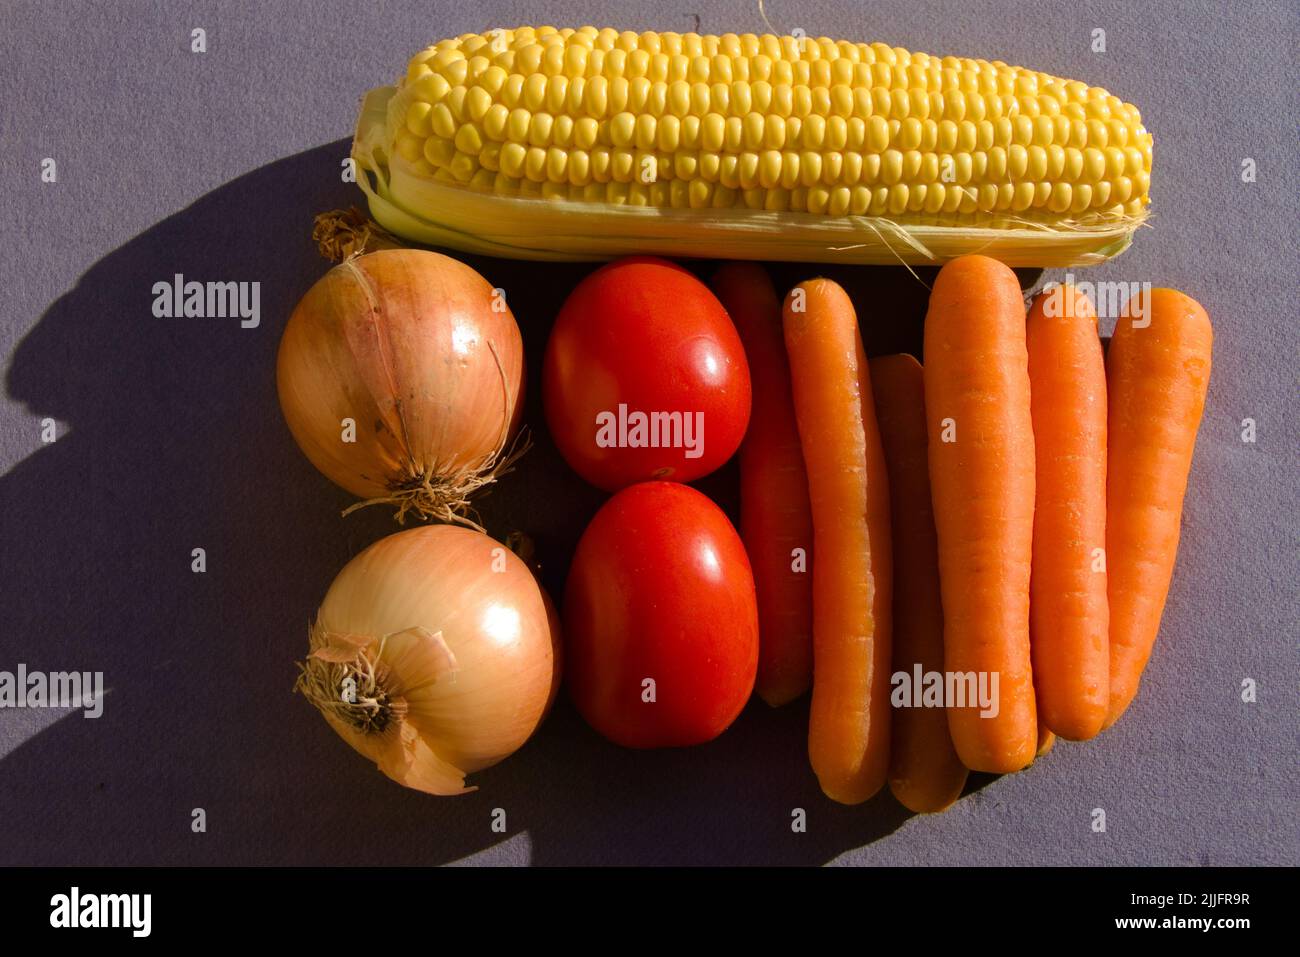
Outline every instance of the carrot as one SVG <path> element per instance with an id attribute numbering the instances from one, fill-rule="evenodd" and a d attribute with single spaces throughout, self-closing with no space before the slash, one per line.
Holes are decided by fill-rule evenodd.
<path id="1" fill-rule="evenodd" d="M 784 336 L 790 363 L 795 412 L 807 474 L 814 529 L 813 602 L 814 672 L 809 734 L 810 761 L 825 794 L 849 805 L 868 799 L 885 784 L 889 759 L 890 618 L 892 594 L 889 502 L 885 466 L 876 422 L 868 368 L 853 307 L 845 291 L 831 280 L 815 279 L 794 287 L 783 307 Z"/>
<path id="2" fill-rule="evenodd" d="M 943 671 L 943 624 L 935 531 L 929 487 L 922 366 L 910 355 L 894 355 L 869 360 L 870 378 L 888 475 L 891 521 L 893 584 L 892 621 L 892 673 L 931 673 Z M 904 706 L 892 715 L 889 784 L 894 795 L 907 809 L 920 813 L 943 811 L 960 797 L 968 774 L 953 748 L 945 710 Z"/>
<path id="3" fill-rule="evenodd" d="M 813 541 L 811 507 L 793 403 L 789 365 L 782 336 L 782 305 L 764 268 L 755 263 L 738 262 L 725 265 L 714 275 L 711 286 L 737 327 L 743 343 L 753 385 L 753 403 L 748 429 L 740 450 L 740 531 L 753 568 L 759 616 L 760 646 L 755 692 L 774 708 L 804 695 L 812 683 L 812 576 L 809 571 Z"/>
<path id="4" fill-rule="evenodd" d="M 1041 710 L 1038 715 L 1038 722 L 1037 727 L 1038 731 L 1036 753 L 1036 759 L 1042 757 L 1051 751 L 1056 743 L 1057 737 L 1042 720 Z M 1031 652 L 1033 642 L 1031 636 Z"/>
<path id="5" fill-rule="evenodd" d="M 1036 757 L 1042 757 L 1051 751 L 1056 741 L 1056 735 L 1044 725 L 1039 725 L 1036 753 Z"/>
<path id="6" fill-rule="evenodd" d="M 1108 607 L 1105 558 L 1106 496 L 1106 375 L 1095 311 L 1089 298 L 1072 287 L 1059 286 L 1036 297 L 1028 313 L 1027 340 L 1036 471 L 1030 600 L 1030 635 L 1033 672 L 1040 722 L 1064 739 L 1085 740 L 1099 733 L 1109 707 Z"/>
<path id="7" fill-rule="evenodd" d="M 992 692 L 997 681 L 996 713 L 971 701 L 971 689 L 954 680 L 952 685 L 966 693 L 963 707 L 951 701 L 948 716 L 954 745 L 963 762 L 973 770 L 1000 773 L 1022 769 L 1032 761 L 1038 739 L 1028 631 L 1028 599 L 1034 502 L 1035 471 L 1023 300 L 1016 277 L 1004 264 L 982 256 L 964 256 L 949 262 L 940 272 L 932 289 L 924 332 L 924 376 L 930 472 L 939 552 L 946 670 Z"/>
<path id="8" fill-rule="evenodd" d="M 1156 289 L 1130 300 L 1120 317 L 1108 351 L 1109 427 L 1107 554 L 1109 568 L 1110 644 L 1110 699 L 1106 727 L 1112 726 L 1132 701 L 1155 642 L 1174 567 L 1179 537 L 1182 504 L 1211 371 L 1212 331 L 1210 320 L 1200 303 L 1172 289 Z"/>

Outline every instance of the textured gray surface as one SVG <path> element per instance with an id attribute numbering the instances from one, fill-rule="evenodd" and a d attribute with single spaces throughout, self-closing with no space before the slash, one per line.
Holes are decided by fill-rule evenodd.
<path id="1" fill-rule="evenodd" d="M 337 177 L 360 93 L 390 80 L 424 40 L 516 22 L 688 30 L 762 32 L 758 6 L 745 0 L 650 3 L 41 3 L 6 0 L 0 12 L 0 167 L 3 176 L 0 347 L 7 360 L 0 414 L 1 668 L 104 670 L 110 693 L 99 721 L 64 712 L 0 711 L 0 863 L 499 863 L 1204 864 L 1297 862 L 1296 403 L 1296 8 L 1295 4 L 999 3 L 766 3 L 775 27 L 1018 62 L 1101 85 L 1139 105 L 1156 138 L 1155 217 L 1129 253 L 1085 277 L 1172 285 L 1200 299 L 1216 322 L 1215 368 L 1185 509 L 1183 543 L 1161 638 L 1136 705 L 1117 727 L 1089 745 L 1062 745 L 1028 772 L 977 785 L 943 817 L 911 818 L 886 795 L 858 808 L 839 808 L 821 797 L 804 755 L 806 704 L 776 712 L 753 704 L 718 742 L 688 751 L 631 754 L 604 743 L 563 703 L 535 739 L 464 798 L 439 801 L 397 788 L 349 751 L 289 688 L 314 606 L 345 559 L 393 527 L 381 514 L 337 518 L 348 497 L 314 472 L 290 440 L 275 403 L 272 360 L 285 315 L 323 268 L 308 242 L 311 214 L 357 198 Z M 484 511 L 493 529 L 525 528 L 536 535 L 552 589 L 563 579 L 563 557 L 601 498 L 569 475 L 545 441 Z M 153 319 L 150 286 L 179 272 L 196 279 L 262 281 L 262 325 L 253 331 L 229 321 Z M 916 342 L 924 292 L 899 270 L 859 270 L 851 277 L 873 353 Z M 535 361 L 553 311 L 582 268 L 474 262 L 508 292 Z M 735 475 L 725 472 L 703 485 L 729 504 Z M 808 834 L 790 833 L 791 808 L 808 809 Z M 209 52 L 189 53 L 191 28 L 207 29 Z M 39 162 L 57 159 L 58 183 L 40 183 Z M 193 547 L 207 549 L 208 573 L 190 573 Z M 192 808 L 206 808 L 208 833 L 191 833 Z M 1244 677 L 1259 682 L 1258 703 L 1239 700 Z M 1242 157 L 1258 162 L 1258 182 L 1240 182 Z M 489 829 L 494 807 L 507 810 L 508 835 Z M 40 421 L 58 420 L 59 440 L 42 444 Z M 1094 807 L 1106 809 L 1107 833 L 1090 831 Z M 1106 29 L 1107 53 L 1090 52 L 1095 27 Z M 1242 419 L 1257 421 L 1258 441 L 1241 442 Z"/>

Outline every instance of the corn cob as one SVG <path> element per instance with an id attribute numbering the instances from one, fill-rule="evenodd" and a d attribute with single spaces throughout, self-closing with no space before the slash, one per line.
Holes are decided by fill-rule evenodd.
<path id="1" fill-rule="evenodd" d="M 998 62 L 914 54 L 882 44 L 748 34 L 711 35 L 523 27 L 445 39 L 414 56 L 398 85 L 371 91 L 364 103 L 353 147 L 372 215 L 386 229 L 408 240 L 517 259 L 597 259 L 637 252 L 685 256 L 883 263 L 928 263 L 979 250 L 1014 265 L 1064 266 L 1098 262 L 1125 249 L 1147 212 L 1153 142 L 1136 108 L 1098 88 Z"/>

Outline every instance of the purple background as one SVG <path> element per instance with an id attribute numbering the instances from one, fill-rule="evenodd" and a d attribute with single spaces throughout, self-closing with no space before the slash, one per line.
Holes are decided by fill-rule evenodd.
<path id="1" fill-rule="evenodd" d="M 350 498 L 312 470 L 284 429 L 274 392 L 274 351 L 288 310 L 326 267 L 308 242 L 313 213 L 359 200 L 337 176 L 362 91 L 393 80 L 415 50 L 444 35 L 522 23 L 676 30 L 762 32 L 757 2 L 704 0 L 680 3 L 41 3 L 6 1 L 0 15 L 0 172 L 3 176 L 0 353 L 7 357 L 0 409 L 0 668 L 104 670 L 110 692 L 97 722 L 63 711 L 0 711 L 0 863 L 503 863 L 1202 864 L 1297 863 L 1296 455 L 1296 4 L 959 3 L 766 3 L 773 26 L 948 54 L 1004 59 L 1104 86 L 1138 105 L 1155 136 L 1154 217 L 1126 255 L 1081 277 L 1172 285 L 1200 299 L 1216 322 L 1215 368 L 1184 514 L 1183 544 L 1159 643 L 1136 704 L 1118 726 L 1090 744 L 1062 744 L 1029 771 L 1000 779 L 975 775 L 968 795 L 942 817 L 910 817 L 887 794 L 850 809 L 822 798 L 805 758 L 806 702 L 776 712 L 755 703 L 712 745 L 677 752 L 629 753 L 600 740 L 565 702 L 520 754 L 476 777 L 480 792 L 437 800 L 394 786 L 343 745 L 291 687 L 312 611 L 343 562 L 394 526 L 382 513 L 337 517 Z M 483 509 L 491 530 L 533 533 L 556 595 L 569 548 L 602 497 L 569 474 L 545 438 Z M 586 267 L 472 261 L 508 292 L 532 358 L 529 419 L 538 424 L 536 364 L 553 311 Z M 873 354 L 916 343 L 925 291 L 900 269 L 845 270 Z M 155 320 L 150 286 L 179 272 L 192 279 L 262 282 L 262 326 L 243 331 L 234 320 Z M 735 474 L 727 469 L 701 485 L 731 507 Z M 207 29 L 208 53 L 189 52 L 191 28 Z M 208 573 L 190 573 L 190 549 L 207 549 Z M 808 809 L 808 833 L 790 833 L 793 807 Z M 58 183 L 40 183 L 40 160 L 57 159 Z M 190 832 L 193 807 L 207 809 L 208 833 Z M 1259 682 L 1258 703 L 1241 703 L 1242 678 Z M 1242 157 L 1257 160 L 1258 182 L 1240 182 Z M 812 275 L 811 266 L 778 269 L 780 283 Z M 506 809 L 509 834 L 490 831 L 494 807 Z M 40 442 L 43 418 L 60 423 L 56 443 Z M 1107 53 L 1090 52 L 1092 28 L 1106 29 Z M 1108 832 L 1090 831 L 1094 807 L 1106 809 Z M 1240 441 L 1246 417 L 1257 421 L 1257 443 Z"/>

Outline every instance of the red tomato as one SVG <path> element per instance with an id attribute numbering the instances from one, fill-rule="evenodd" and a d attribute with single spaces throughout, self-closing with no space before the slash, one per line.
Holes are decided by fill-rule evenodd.
<path id="1" fill-rule="evenodd" d="M 579 541 L 567 581 L 563 632 L 566 678 L 570 696 L 588 723 L 612 742 L 635 748 L 686 746 L 712 740 L 733 722 L 752 693 L 758 658 L 758 619 L 753 577 L 743 543 L 723 512 L 701 492 L 677 483 L 651 482 L 634 485 L 614 495 L 597 513 Z"/>
<path id="2" fill-rule="evenodd" d="M 684 268 L 657 258 L 633 257 L 611 262 L 583 280 L 570 295 L 556 319 L 546 350 L 542 378 L 545 412 L 550 431 L 564 459 L 587 481 L 610 492 L 650 478 L 689 482 L 712 472 L 732 457 L 745 433 L 750 413 L 751 383 L 742 343 L 725 309 L 708 288 Z"/>

